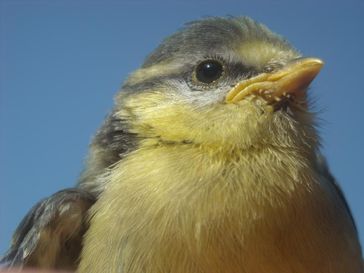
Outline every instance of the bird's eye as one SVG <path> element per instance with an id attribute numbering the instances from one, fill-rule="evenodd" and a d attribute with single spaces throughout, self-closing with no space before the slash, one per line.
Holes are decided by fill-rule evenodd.
<path id="1" fill-rule="evenodd" d="M 224 66 L 219 61 L 215 60 L 207 60 L 200 62 L 197 66 L 195 72 L 195 78 L 200 82 L 205 84 L 209 84 L 217 80 L 221 77 L 222 77 L 224 70 Z"/>

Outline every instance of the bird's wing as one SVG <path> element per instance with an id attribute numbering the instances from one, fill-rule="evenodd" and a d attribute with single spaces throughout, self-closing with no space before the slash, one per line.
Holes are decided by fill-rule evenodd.
<path id="1" fill-rule="evenodd" d="M 332 185 L 338 196 L 341 200 L 351 220 L 354 229 L 357 234 L 357 230 L 355 222 L 349 206 L 343 192 L 341 188 L 334 177 L 331 173 L 328 166 L 326 159 L 320 154 L 318 154 L 317 157 L 318 169 L 319 173 L 329 181 Z"/>
<path id="2" fill-rule="evenodd" d="M 353 215 L 352 215 L 351 211 L 344 194 L 336 180 L 330 171 L 327 163 L 325 159 L 320 153 L 317 157 L 318 158 L 317 163 L 318 161 L 318 169 L 321 175 L 322 175 L 332 184 L 334 189 L 341 200 L 346 210 L 348 215 L 350 218 L 352 225 L 357 237 L 359 236 L 358 232 Z M 364 259 L 362 259 L 362 265 L 364 271 Z M 355 240 L 358 242 L 359 240 L 360 239 Z"/>
<path id="3" fill-rule="evenodd" d="M 24 218 L 17 228 L 13 236 L 10 248 L 0 262 L 0 264 L 11 267 L 23 267 L 27 266 L 43 268 L 72 269 L 76 268 L 81 248 L 82 237 L 88 227 L 87 218 L 87 212 L 90 207 L 95 202 L 95 198 L 86 192 L 77 188 L 73 188 L 60 191 L 45 199 L 36 204 Z"/>

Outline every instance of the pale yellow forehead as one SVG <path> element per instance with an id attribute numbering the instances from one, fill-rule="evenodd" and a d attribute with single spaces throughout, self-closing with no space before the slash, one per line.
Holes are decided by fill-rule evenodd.
<path id="1" fill-rule="evenodd" d="M 278 44 L 276 45 L 272 44 L 267 41 L 249 41 L 244 43 L 238 47 L 238 52 L 239 56 L 244 64 L 250 66 L 260 69 L 267 65 L 272 64 L 285 64 L 290 60 L 296 58 L 301 55 L 294 50 Z"/>

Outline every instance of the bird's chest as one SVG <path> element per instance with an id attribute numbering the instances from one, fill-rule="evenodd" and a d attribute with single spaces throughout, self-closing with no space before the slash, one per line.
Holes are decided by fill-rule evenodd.
<path id="1" fill-rule="evenodd" d="M 105 233 L 108 238 L 99 244 L 104 244 L 102 252 L 107 253 L 105 259 L 112 261 L 107 265 L 113 267 L 116 272 L 149 273 L 171 272 L 176 273 L 194 273 L 281 272 L 327 272 L 320 269 L 333 264 L 337 254 L 335 248 L 346 247 L 343 243 L 332 240 L 332 232 L 338 232 L 328 229 L 337 212 L 330 207 L 330 198 L 324 195 L 317 182 L 306 180 L 315 178 L 308 168 L 303 176 L 302 171 L 277 161 L 273 162 L 269 168 L 259 161 L 226 163 L 222 160 L 206 162 L 203 154 L 181 153 L 177 150 L 173 150 L 168 153 L 161 153 L 157 158 L 148 152 L 131 156 L 111 173 L 109 185 L 94 208 L 95 215 L 89 233 Z"/>

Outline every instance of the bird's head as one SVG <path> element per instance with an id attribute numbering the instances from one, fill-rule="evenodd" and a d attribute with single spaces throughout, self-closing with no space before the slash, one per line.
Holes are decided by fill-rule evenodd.
<path id="1" fill-rule="evenodd" d="M 262 25 L 246 17 L 236 18 L 208 18 L 188 24 L 185 28 L 166 39 L 146 60 L 142 67 L 130 76 L 117 97 L 116 115 L 127 123 L 131 133 L 146 141 L 170 144 L 192 144 L 232 150 L 259 149 L 263 147 L 303 147 L 312 148 L 317 146 L 317 138 L 313 123 L 313 118 L 308 109 L 306 95 L 306 91 L 310 83 L 318 73 L 323 64 L 319 59 L 302 57 L 288 42 Z"/>

